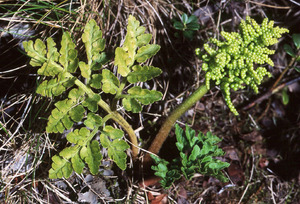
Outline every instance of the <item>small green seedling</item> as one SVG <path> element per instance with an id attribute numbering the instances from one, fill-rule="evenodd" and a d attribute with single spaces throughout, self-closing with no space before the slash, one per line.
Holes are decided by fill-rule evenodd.
<path id="1" fill-rule="evenodd" d="M 109 68 L 103 68 L 103 64 L 107 61 L 105 56 L 105 41 L 102 37 L 102 33 L 94 20 L 89 21 L 86 25 L 82 36 L 82 40 L 85 46 L 87 62 L 78 59 L 78 52 L 69 32 L 63 34 L 59 52 L 53 39 L 48 37 L 46 44 L 39 39 L 23 43 L 27 55 L 31 57 L 30 64 L 35 67 L 39 67 L 38 74 L 44 76 L 36 91 L 37 93 L 47 97 L 55 97 L 59 99 L 49 117 L 46 129 L 47 133 L 62 133 L 66 130 L 73 130 L 65 136 L 71 145 L 62 150 L 59 154 L 52 157 L 52 167 L 49 172 L 49 178 L 68 178 L 72 172 L 82 173 L 86 163 L 93 175 L 97 174 L 103 157 L 100 151 L 100 145 L 96 137 L 100 136 L 100 141 L 102 148 L 106 148 L 108 156 L 123 171 L 127 165 L 127 155 L 125 151 L 130 147 L 124 139 L 123 131 L 106 124 L 107 120 L 111 119 L 118 123 L 128 134 L 132 144 L 133 157 L 138 156 L 137 139 L 133 130 L 126 120 L 115 110 L 118 102 L 122 103 L 125 110 L 135 113 L 142 111 L 142 105 L 148 105 L 162 98 L 162 93 L 155 90 L 144 89 L 136 84 L 147 81 L 161 74 L 161 70 L 156 67 L 144 65 L 145 62 L 159 51 L 160 46 L 150 43 L 152 35 L 146 34 L 145 30 L 133 16 L 129 16 L 128 21 L 127 32 L 123 46 L 116 48 L 114 63 L 118 67 L 117 73 L 122 76 L 120 80 Z M 101 92 L 114 95 L 109 105 L 107 100 L 102 99 Z M 129 89 L 124 88 L 129 85 Z M 106 114 L 102 115 L 105 110 Z"/>
<path id="2" fill-rule="evenodd" d="M 188 15 L 184 13 L 181 17 L 180 21 L 174 20 L 173 27 L 178 30 L 182 31 L 184 37 L 191 40 L 192 38 L 193 40 L 194 32 L 200 29 L 200 26 L 198 22 L 198 18 L 194 15 L 188 16 Z M 178 36 L 178 33 L 177 34 Z"/>
<path id="3" fill-rule="evenodd" d="M 224 153 L 216 144 L 222 140 L 208 131 L 206 135 L 201 132 L 196 137 L 195 131 L 186 125 L 185 133 L 183 130 L 177 123 L 175 126 L 175 132 L 177 141 L 176 144 L 177 148 L 179 151 L 179 157 L 174 159 L 170 163 L 165 160 L 153 155 L 151 155 L 155 162 L 156 166 L 150 167 L 155 171 L 155 175 L 161 178 L 160 182 L 162 186 L 167 189 L 177 180 L 181 178 L 181 174 L 182 175 L 189 180 L 193 177 L 195 173 L 199 173 L 205 175 L 212 176 L 218 179 L 223 182 L 228 181 L 227 177 L 224 176 L 222 172 L 223 169 L 228 167 L 230 163 L 223 162 L 215 158 L 216 157 L 225 155 Z"/>

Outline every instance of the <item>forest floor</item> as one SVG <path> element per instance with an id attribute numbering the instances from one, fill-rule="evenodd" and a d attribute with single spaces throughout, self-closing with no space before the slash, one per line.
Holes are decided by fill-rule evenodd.
<path id="1" fill-rule="evenodd" d="M 300 33 L 300 2 L 289 0 L 272 1 L 268 0 L 257 1 L 243 0 L 220 1 L 206 0 L 185 0 L 171 1 L 167 0 L 147 1 L 137 0 L 85 1 L 19 1 L 0 2 L 0 24 L 0 111 L 0 203 L 120 203 L 255 203 L 300 203 L 300 73 L 300 65 L 283 49 L 286 43 L 295 49 L 291 35 Z M 226 154 L 222 159 L 231 165 L 224 171 L 230 182 L 223 183 L 214 178 L 197 174 L 190 180 L 182 179 L 174 183 L 170 189 L 164 190 L 150 171 L 144 174 L 138 174 L 142 167 L 132 162 L 129 151 L 128 168 L 123 172 L 109 161 L 103 161 L 100 175 L 93 176 L 86 172 L 80 175 L 75 173 L 68 179 L 48 179 L 48 172 L 51 167 L 51 157 L 65 147 L 67 142 L 64 134 L 49 134 L 45 132 L 45 122 L 50 114 L 49 107 L 56 101 L 43 98 L 35 93 L 38 80 L 36 69 L 30 67 L 21 43 L 31 39 L 53 37 L 58 42 L 63 31 L 68 30 L 78 44 L 82 33 L 81 27 L 90 19 L 95 19 L 103 32 L 109 55 L 125 38 L 127 19 L 130 14 L 136 17 L 153 37 L 153 42 L 161 46 L 160 52 L 149 63 L 162 69 L 163 73 L 151 83 L 164 94 L 162 100 L 147 107 L 139 114 L 124 115 L 129 123 L 137 130 L 141 148 L 147 148 L 167 115 L 204 81 L 204 73 L 201 68 L 201 61 L 195 54 L 195 48 L 202 48 L 204 43 L 211 37 L 221 38 L 220 31 L 236 32 L 241 19 L 250 16 L 260 23 L 266 17 L 274 21 L 275 25 L 289 29 L 289 34 L 284 34 L 277 44 L 272 47 L 277 52 L 271 57 L 274 62 L 274 67 L 266 66 L 273 76 L 261 84 L 258 95 L 247 89 L 234 93 L 231 97 L 241 115 L 235 116 L 229 110 L 218 87 L 213 88 L 190 110 L 177 121 L 182 127 L 186 124 L 198 132 L 211 132 L 221 138 L 220 146 Z M 200 28 L 188 36 L 184 36 L 183 31 L 174 29 L 174 21 L 179 21 L 184 12 L 189 16 L 194 15 L 199 19 Z M 159 155 L 167 160 L 171 160 L 176 153 L 174 131 L 172 131 Z"/>

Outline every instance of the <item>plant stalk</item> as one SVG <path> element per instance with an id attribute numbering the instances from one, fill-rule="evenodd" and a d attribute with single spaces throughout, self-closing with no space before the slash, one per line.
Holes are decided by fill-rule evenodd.
<path id="1" fill-rule="evenodd" d="M 151 152 L 155 154 L 159 154 L 158 153 L 169 134 L 170 131 L 177 119 L 187 111 L 209 91 L 204 83 L 181 104 L 175 109 L 172 112 L 167 118 L 164 122 L 160 129 L 151 145 L 147 151 Z M 144 159 L 145 164 L 149 163 L 151 162 L 151 158 L 149 154 L 146 154 L 145 158 Z"/>
<path id="2" fill-rule="evenodd" d="M 120 125 L 127 133 L 132 144 L 132 155 L 134 159 L 137 158 L 138 154 L 138 143 L 137 138 L 134 131 L 127 121 L 116 111 L 111 110 L 110 106 L 104 101 L 101 98 L 100 101 L 99 100 L 98 105 L 102 108 L 109 114 L 111 114 L 111 119 L 112 119 Z M 75 82 L 76 85 L 84 90 L 87 94 L 91 96 L 95 94 L 93 91 L 80 81 L 81 80 L 76 79 Z M 70 76 L 72 76 L 71 73 Z"/>

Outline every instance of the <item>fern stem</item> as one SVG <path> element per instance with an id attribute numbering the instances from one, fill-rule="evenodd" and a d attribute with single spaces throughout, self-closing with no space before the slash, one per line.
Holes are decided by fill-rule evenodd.
<path id="1" fill-rule="evenodd" d="M 172 112 L 167 118 L 164 122 L 160 129 L 151 145 L 148 150 L 150 152 L 157 154 L 161 148 L 169 133 L 172 127 L 178 118 L 182 115 L 193 106 L 196 102 L 202 98 L 202 96 L 206 94 L 208 90 L 205 84 L 203 84 L 191 95 L 181 104 L 175 109 Z M 144 159 L 145 164 L 151 162 L 151 158 L 149 154 L 147 154 Z"/>
<path id="2" fill-rule="evenodd" d="M 132 152 L 133 158 L 136 158 L 138 154 L 138 145 L 137 138 L 134 131 L 127 121 L 116 111 L 111 110 L 110 106 L 104 101 L 101 98 L 100 101 L 98 103 L 99 106 L 104 109 L 107 113 L 111 115 L 111 119 L 112 119 L 120 125 L 127 133 L 132 144 Z M 76 79 L 75 82 L 76 85 L 85 91 L 85 93 L 89 95 L 89 96 L 93 96 L 95 93 L 83 83 L 80 80 Z M 70 73 L 70 77 L 72 76 Z"/>

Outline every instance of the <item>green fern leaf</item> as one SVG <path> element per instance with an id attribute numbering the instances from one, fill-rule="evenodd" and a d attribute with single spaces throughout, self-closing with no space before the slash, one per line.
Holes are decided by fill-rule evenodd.
<path id="1" fill-rule="evenodd" d="M 52 167 L 49 171 L 49 178 L 52 179 L 60 178 L 64 177 L 67 178 L 71 175 L 73 171 L 71 163 L 64 159 L 59 156 L 56 155 L 52 157 L 53 164 L 52 162 Z"/>
<path id="2" fill-rule="evenodd" d="M 70 116 L 70 112 L 74 107 L 76 105 L 73 100 L 69 99 L 65 99 L 65 100 L 55 103 L 56 108 L 52 110 L 51 114 L 48 119 L 47 128 L 46 126 L 46 131 L 50 133 L 55 133 L 59 132 L 62 133 L 66 129 L 70 129 L 73 125 L 74 121 L 71 120 L 71 117 L 75 117 L 75 119 L 80 118 L 84 117 L 83 116 L 84 111 L 81 111 L 81 113 L 76 113 L 76 117 L 74 116 L 74 112 L 73 114 L 72 111 Z"/>
<path id="3" fill-rule="evenodd" d="M 80 61 L 79 63 L 79 67 L 81 71 L 81 75 L 85 78 L 89 80 L 90 79 L 91 71 L 90 66 L 84 62 Z"/>
<path id="4" fill-rule="evenodd" d="M 78 102 L 82 99 L 81 98 L 85 93 L 82 89 L 78 88 L 74 88 L 69 92 L 68 97 L 75 102 L 79 101 Z"/>
<path id="5" fill-rule="evenodd" d="M 100 134 L 100 139 L 102 146 L 108 149 L 108 155 L 117 165 L 120 169 L 125 170 L 126 168 L 126 160 L 127 156 L 125 152 L 124 151 L 128 149 L 130 147 L 125 141 L 120 139 L 123 137 L 123 131 L 116 129 L 111 126 L 105 126 L 101 135 Z"/>
<path id="6" fill-rule="evenodd" d="M 102 33 L 98 26 L 97 25 L 96 21 L 92 19 L 86 24 L 83 35 L 82 36 L 82 41 L 84 42 L 86 50 L 86 52 L 88 60 L 88 64 L 91 65 L 93 61 L 98 60 L 101 58 L 100 53 L 101 52 L 104 50 L 105 46 L 105 41 L 102 37 Z"/>
<path id="7" fill-rule="evenodd" d="M 133 98 L 125 98 L 122 100 L 122 104 L 125 109 L 125 110 L 130 111 L 134 113 L 138 113 L 141 112 L 142 108 L 141 104 L 135 99 Z"/>
<path id="8" fill-rule="evenodd" d="M 140 23 L 134 17 L 130 15 L 128 19 L 127 33 L 125 39 L 123 46 L 116 49 L 115 52 L 115 65 L 118 66 L 118 73 L 125 77 L 131 72 L 131 67 L 133 66 L 135 59 L 138 62 L 145 62 L 149 58 L 156 54 L 161 47 L 157 45 L 149 45 L 152 35 L 150 34 L 144 34 L 145 30 L 144 26 L 140 26 Z M 136 54 L 136 52 L 138 47 L 142 46 L 141 47 Z"/>
<path id="9" fill-rule="evenodd" d="M 80 157 L 83 158 L 86 163 L 87 163 L 91 173 L 94 175 L 98 173 L 99 167 L 101 163 L 102 160 L 102 156 L 100 152 L 100 148 L 99 143 L 95 140 L 91 141 L 93 142 L 87 144 L 87 146 L 82 147 L 80 151 Z"/>
<path id="10" fill-rule="evenodd" d="M 102 117 L 101 117 L 98 115 L 93 113 L 89 113 L 87 116 L 87 118 L 84 122 L 84 124 L 87 125 L 85 126 L 90 128 L 93 129 L 99 127 L 103 124 Z"/>
<path id="11" fill-rule="evenodd" d="M 77 50 L 74 48 L 76 47 L 71 38 L 71 34 L 68 32 L 64 32 L 62 37 L 60 53 L 61 54 L 59 60 L 60 64 L 64 67 L 65 70 L 71 73 L 75 72 L 78 66 L 78 63 L 79 61 L 77 57 Z"/>
<path id="12" fill-rule="evenodd" d="M 103 70 L 102 71 L 102 75 L 103 79 L 102 80 L 102 85 L 103 83 L 102 89 L 105 93 L 116 94 L 117 91 L 119 86 L 120 86 L 120 83 L 117 77 L 110 71 L 106 69 L 105 69 Z"/>
<path id="13" fill-rule="evenodd" d="M 100 74 L 94 74 L 93 73 L 92 78 L 90 82 L 90 86 L 94 88 L 99 89 L 101 88 L 102 75 Z"/>
<path id="14" fill-rule="evenodd" d="M 33 67 L 40 66 L 46 61 L 46 57 L 45 56 L 47 52 L 46 49 L 46 45 L 39 39 L 37 39 L 34 44 L 33 41 L 24 41 L 23 44 L 25 50 L 28 56 L 31 58 L 30 63 Z"/>
<path id="15" fill-rule="evenodd" d="M 83 127 L 79 130 L 77 129 L 67 135 L 67 140 L 75 144 L 74 146 L 68 147 L 62 150 L 59 154 L 59 156 L 55 156 L 52 158 L 53 162 L 52 167 L 49 172 L 49 177 L 54 178 L 61 178 L 63 177 L 68 178 L 71 174 L 73 170 L 78 173 L 82 173 L 85 165 L 83 159 L 87 164 L 92 174 L 97 174 L 100 164 L 101 164 L 102 156 L 100 152 L 100 148 L 99 143 L 95 140 L 91 141 L 96 133 L 97 133 L 98 129 L 94 129 L 91 133 L 87 128 Z"/>
<path id="16" fill-rule="evenodd" d="M 143 34 L 137 37 L 137 46 L 139 47 L 149 44 L 150 40 L 151 40 L 152 36 L 151 34 Z"/>
<path id="17" fill-rule="evenodd" d="M 138 87 L 133 87 L 128 90 L 128 96 L 129 98 L 133 98 L 137 100 L 142 104 L 144 105 L 148 105 L 157 101 L 161 100 L 162 96 L 162 93 L 154 90 L 142 89 L 141 87 L 137 86 Z"/>
<path id="18" fill-rule="evenodd" d="M 72 143 L 75 144 L 82 146 L 84 145 L 90 135 L 90 131 L 87 128 L 83 127 L 79 130 L 80 129 L 75 129 L 74 131 L 69 133 L 67 136 L 67 140 Z"/>
<path id="19" fill-rule="evenodd" d="M 54 41 L 50 36 L 48 39 L 47 37 L 47 57 L 48 61 L 50 59 L 55 62 L 57 62 L 59 59 L 60 54 L 58 52 L 56 47 L 56 43 Z"/>
<path id="20" fill-rule="evenodd" d="M 122 101 L 123 107 L 124 105 L 125 110 L 130 111 L 134 113 L 136 113 L 140 112 L 142 108 L 141 105 L 141 104 L 146 105 L 148 105 L 152 103 L 161 99 L 162 97 L 162 93 L 154 90 L 143 89 L 140 87 L 133 87 L 128 90 L 128 93 Z"/>
<path id="21" fill-rule="evenodd" d="M 129 65 L 130 67 L 133 63 L 129 55 L 123 48 L 119 47 L 115 49 L 115 65 L 118 66 L 118 72 L 121 76 L 126 77 L 130 71 Z"/>
<path id="22" fill-rule="evenodd" d="M 60 152 L 59 155 L 60 156 L 67 160 L 68 160 L 73 157 L 78 153 L 78 146 L 70 146 L 72 147 L 67 147 Z"/>
<path id="23" fill-rule="evenodd" d="M 62 83 L 56 78 L 50 80 L 49 81 L 47 80 L 44 81 L 37 87 L 36 92 L 37 93 L 43 96 L 48 97 L 57 96 L 63 93 L 66 89 L 67 88 L 62 85 Z"/>
<path id="24" fill-rule="evenodd" d="M 81 174 L 85 166 L 85 165 L 81 158 L 80 157 L 78 151 L 77 154 L 74 155 L 71 159 L 72 166 L 75 172 L 78 172 L 76 173 Z"/>
<path id="25" fill-rule="evenodd" d="M 37 88 L 36 93 L 40 94 L 43 96 L 49 97 L 61 95 L 64 91 L 65 93 L 66 88 L 70 87 L 74 85 L 75 78 L 72 78 L 68 77 L 63 73 L 62 73 L 57 76 L 57 77 L 52 79 L 48 81 L 48 80 L 43 81 Z"/>
<path id="26" fill-rule="evenodd" d="M 159 51 L 160 47 L 161 46 L 154 44 L 150 44 L 152 45 L 147 45 L 140 48 L 137 53 L 135 57 L 135 60 L 140 63 L 146 62 L 145 61 L 153 56 Z"/>
<path id="27" fill-rule="evenodd" d="M 84 107 L 81 105 L 79 105 L 74 108 L 70 110 L 69 115 L 74 122 L 80 122 L 82 119 L 84 115 L 85 111 Z"/>
<path id="28" fill-rule="evenodd" d="M 156 67 L 150 66 L 144 66 L 136 65 L 132 67 L 132 72 L 129 73 L 127 77 L 128 82 L 132 83 L 143 82 L 147 81 L 153 78 L 158 76 L 162 73 L 161 69 Z"/>
<path id="29" fill-rule="evenodd" d="M 98 102 L 99 102 L 101 98 L 100 95 L 96 94 L 92 95 L 94 96 L 87 96 L 85 100 L 82 103 L 83 106 L 88 108 L 90 111 L 95 112 L 98 110 Z"/>

